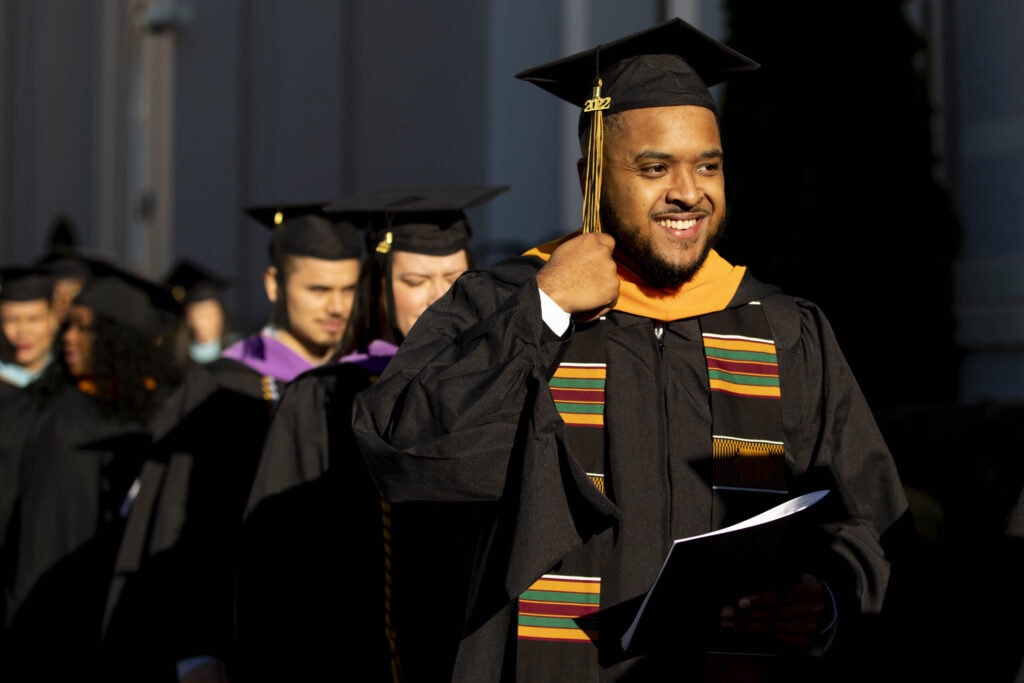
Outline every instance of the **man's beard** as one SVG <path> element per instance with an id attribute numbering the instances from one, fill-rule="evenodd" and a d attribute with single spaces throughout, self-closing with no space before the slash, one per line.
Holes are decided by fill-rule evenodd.
<path id="1" fill-rule="evenodd" d="M 679 265 L 668 262 L 659 256 L 652 246 L 651 236 L 638 227 L 625 224 L 618 216 L 613 207 L 606 203 L 601 203 L 600 214 L 602 228 L 616 239 L 616 249 L 622 252 L 631 262 L 630 266 L 638 270 L 637 274 L 649 285 L 658 289 L 675 290 L 691 280 L 703 265 L 712 249 L 724 233 L 726 221 L 722 219 L 716 232 L 709 236 L 696 260 L 691 265 Z"/>
<path id="2" fill-rule="evenodd" d="M 313 357 L 323 357 L 335 349 L 340 342 L 321 342 L 311 338 L 300 330 L 296 329 L 291 322 L 286 302 L 287 292 L 282 293 L 272 307 L 272 323 L 276 328 L 286 331 L 297 342 L 302 346 L 306 353 Z"/>

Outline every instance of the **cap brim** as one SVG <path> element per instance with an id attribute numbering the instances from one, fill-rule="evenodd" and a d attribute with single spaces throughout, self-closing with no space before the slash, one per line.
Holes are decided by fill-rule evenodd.
<path id="1" fill-rule="evenodd" d="M 25 302 L 52 298 L 54 286 L 52 275 L 45 271 L 34 267 L 13 266 L 0 269 L 0 301 L 10 301 Z"/>

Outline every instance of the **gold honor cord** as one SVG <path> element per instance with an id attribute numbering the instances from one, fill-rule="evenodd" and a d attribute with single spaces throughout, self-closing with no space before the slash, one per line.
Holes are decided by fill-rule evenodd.
<path id="1" fill-rule="evenodd" d="M 592 119 L 588 139 L 588 147 L 583 204 L 583 233 L 600 233 L 599 203 L 601 192 L 603 152 L 603 111 L 610 107 L 611 97 L 601 97 L 602 80 L 598 78 L 593 89 L 593 97 L 585 103 L 584 112 L 592 112 Z"/>

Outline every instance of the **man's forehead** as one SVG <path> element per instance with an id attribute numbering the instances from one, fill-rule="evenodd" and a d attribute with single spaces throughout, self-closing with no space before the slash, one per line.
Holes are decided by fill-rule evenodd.
<path id="1" fill-rule="evenodd" d="M 693 138 L 704 143 L 711 139 L 721 148 L 721 136 L 717 117 L 712 111 L 702 106 L 685 105 L 638 109 L 620 112 L 606 118 L 604 122 L 605 144 L 621 139 L 631 139 L 639 137 L 650 137 L 664 140 Z"/>

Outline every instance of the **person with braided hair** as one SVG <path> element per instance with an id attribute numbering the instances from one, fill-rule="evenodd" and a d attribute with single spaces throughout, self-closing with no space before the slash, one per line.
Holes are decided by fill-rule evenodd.
<path id="1" fill-rule="evenodd" d="M 2 569 L 6 622 L 0 641 L 0 679 L 12 681 L 63 680 L 102 672 L 101 636 L 103 605 L 126 512 L 134 493 L 131 487 L 150 441 L 149 421 L 181 380 L 176 363 L 162 342 L 176 323 L 174 299 L 162 286 L 109 264 L 98 272 L 94 272 L 72 302 L 61 334 L 60 383 L 39 379 L 22 391 L 42 392 L 20 428 L 14 451 L 0 452 L 0 459 L 14 458 L 18 473 L 13 495 L 3 502 L 5 526 Z"/>

